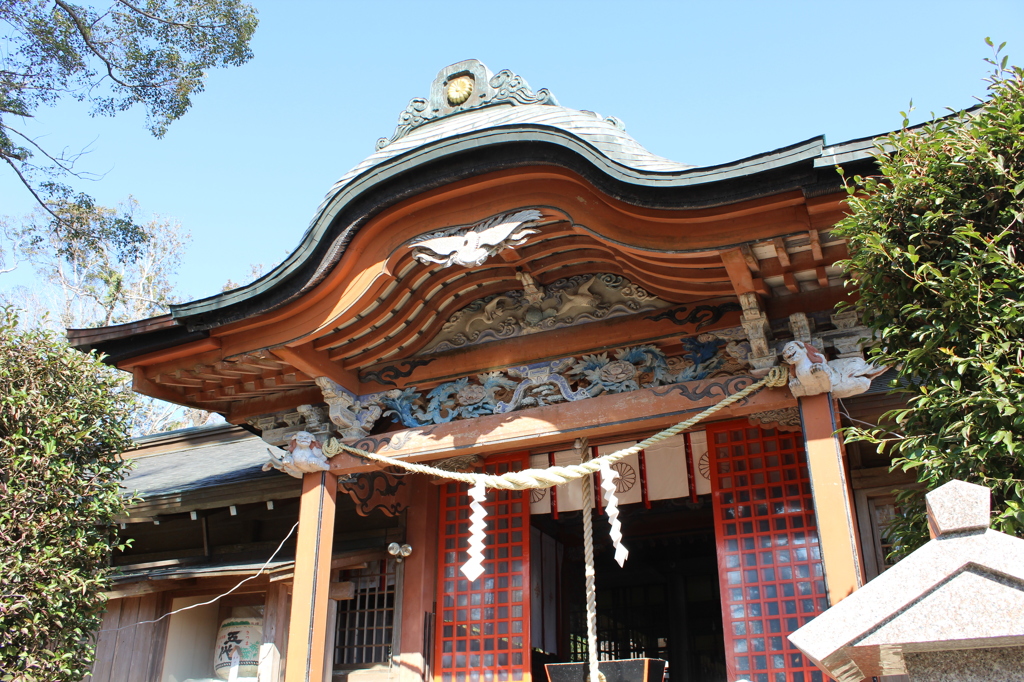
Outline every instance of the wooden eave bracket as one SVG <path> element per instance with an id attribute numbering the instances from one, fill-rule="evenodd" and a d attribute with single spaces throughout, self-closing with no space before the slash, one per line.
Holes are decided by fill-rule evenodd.
<path id="1" fill-rule="evenodd" d="M 315 350 L 311 344 L 293 347 L 285 346 L 270 349 L 270 353 L 291 365 L 301 372 L 313 378 L 326 377 L 356 395 L 360 394 L 360 381 L 356 372 L 344 369 L 341 365 L 329 359 L 328 352 Z"/>

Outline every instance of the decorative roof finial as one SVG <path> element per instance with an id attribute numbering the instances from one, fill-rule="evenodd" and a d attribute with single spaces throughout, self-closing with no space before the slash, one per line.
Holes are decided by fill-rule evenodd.
<path id="1" fill-rule="evenodd" d="M 558 105 L 556 98 L 545 88 L 534 93 L 525 79 L 506 69 L 493 75 L 479 60 L 469 59 L 449 66 L 441 70 L 433 82 L 429 99 L 414 98 L 400 115 L 396 130 L 390 138 L 379 138 L 375 149 L 380 150 L 424 124 L 450 115 L 473 109 L 496 105 L 523 105 L 527 104 Z"/>

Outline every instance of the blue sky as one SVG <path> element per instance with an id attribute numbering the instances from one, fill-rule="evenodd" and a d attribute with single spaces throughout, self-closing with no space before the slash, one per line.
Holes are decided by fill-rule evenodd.
<path id="1" fill-rule="evenodd" d="M 186 300 L 216 293 L 227 279 L 243 280 L 254 263 L 274 264 L 295 247 L 330 184 L 371 152 L 378 137 L 391 135 L 399 113 L 412 97 L 427 95 L 433 76 L 444 66 L 466 58 L 479 58 L 494 72 L 507 67 L 527 79 L 533 88 L 549 87 L 563 105 L 621 118 L 630 134 L 655 154 L 697 165 L 715 165 L 763 152 L 823 134 L 833 143 L 894 129 L 913 98 L 915 123 L 949 107 L 970 107 L 984 91 L 986 36 L 1005 42 L 1012 62 L 1024 64 L 1024 1 L 830 2 L 576 2 L 315 2 L 311 0 L 254 0 L 261 19 L 253 45 L 256 57 L 244 67 L 213 72 L 192 110 L 159 141 L 144 131 L 142 112 L 129 112 L 112 119 L 89 119 L 80 105 L 68 104 L 43 112 L 26 127 L 52 147 L 91 148 L 79 167 L 104 176 L 81 187 L 111 206 L 132 193 L 146 212 L 178 218 L 194 236 L 178 281 Z M 19 215 L 32 208 L 26 192 L 0 171 L 0 214 Z M 0 280 L 3 289 L 28 275 L 16 273 Z"/>

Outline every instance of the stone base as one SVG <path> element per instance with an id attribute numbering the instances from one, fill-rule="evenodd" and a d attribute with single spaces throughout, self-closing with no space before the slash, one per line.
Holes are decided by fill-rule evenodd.
<path id="1" fill-rule="evenodd" d="M 904 659 L 910 682 L 1024 682 L 1024 648 L 1014 647 L 970 649 L 947 651 L 904 653 Z"/>

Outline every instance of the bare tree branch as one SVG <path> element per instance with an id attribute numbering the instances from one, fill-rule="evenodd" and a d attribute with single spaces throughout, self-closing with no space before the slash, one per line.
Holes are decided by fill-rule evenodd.
<path id="1" fill-rule="evenodd" d="M 190 30 L 202 29 L 211 30 L 221 29 L 227 27 L 227 24 L 204 24 L 182 23 L 172 21 L 147 12 L 140 8 L 129 3 L 124 0 L 118 0 L 118 3 L 143 16 L 162 24 L 184 28 Z"/>

